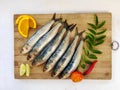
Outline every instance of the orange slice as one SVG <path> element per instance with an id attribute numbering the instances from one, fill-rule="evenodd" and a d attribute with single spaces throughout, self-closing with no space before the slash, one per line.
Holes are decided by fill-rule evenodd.
<path id="1" fill-rule="evenodd" d="M 26 38 L 28 37 L 29 24 L 29 18 L 27 17 L 22 18 L 19 22 L 18 26 L 18 30 L 21 35 Z"/>
<path id="2" fill-rule="evenodd" d="M 32 16 L 28 15 L 22 15 L 17 18 L 15 23 L 18 24 L 20 23 L 18 22 L 20 22 L 22 18 L 29 18 L 29 27 L 32 28 L 36 28 L 36 21 Z"/>

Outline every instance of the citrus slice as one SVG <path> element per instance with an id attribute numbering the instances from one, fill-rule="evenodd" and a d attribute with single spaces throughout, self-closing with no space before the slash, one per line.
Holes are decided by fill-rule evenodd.
<path id="1" fill-rule="evenodd" d="M 23 15 L 19 16 L 16 20 L 16 24 L 20 24 L 18 23 L 20 22 L 22 18 L 29 18 L 29 24 L 30 28 L 36 28 L 36 21 L 32 16 L 28 15 Z"/>
<path id="2" fill-rule="evenodd" d="M 20 76 L 23 76 L 25 74 L 26 70 L 26 66 L 23 64 L 21 64 L 20 67 Z"/>
<path id="3" fill-rule="evenodd" d="M 29 16 L 29 24 L 30 28 L 36 28 L 36 21 L 33 17 Z"/>
<path id="4" fill-rule="evenodd" d="M 18 30 L 20 34 L 24 37 L 28 37 L 29 24 L 29 18 L 27 17 L 25 17 L 21 19 L 18 25 Z"/>
<path id="5" fill-rule="evenodd" d="M 30 67 L 27 63 L 26 66 L 26 76 L 28 76 L 29 78 L 30 72 Z"/>
<path id="6" fill-rule="evenodd" d="M 16 19 L 15 23 L 18 24 L 19 24 L 20 20 L 25 17 L 29 17 L 26 15 L 21 15 Z"/>

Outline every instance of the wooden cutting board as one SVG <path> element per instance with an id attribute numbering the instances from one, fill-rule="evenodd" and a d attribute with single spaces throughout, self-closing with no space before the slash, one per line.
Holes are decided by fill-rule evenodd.
<path id="1" fill-rule="evenodd" d="M 104 44 L 103 44 L 99 46 L 98 47 L 99 50 L 103 51 L 103 53 L 102 55 L 98 55 L 98 62 L 95 67 L 93 71 L 89 75 L 85 76 L 85 79 L 111 79 L 112 71 L 111 72 L 112 64 L 112 53 L 111 46 L 110 46 L 112 38 L 111 29 L 112 24 L 111 19 L 111 13 L 96 13 L 98 15 L 100 21 L 106 20 L 106 23 L 103 28 L 107 28 L 107 32 L 105 32 L 106 36 L 107 36 L 105 40 Z M 18 32 L 17 25 L 15 23 L 16 18 L 22 14 L 15 14 L 14 17 L 14 75 L 16 79 L 56 79 L 51 77 L 50 72 L 49 73 L 45 73 L 42 71 L 43 65 L 39 66 L 40 67 L 31 66 L 31 75 L 28 77 L 24 76 L 20 77 L 19 72 L 20 65 L 23 63 L 27 63 L 29 64 L 31 63 L 27 61 L 26 56 L 28 55 L 22 55 L 20 52 L 21 49 L 23 45 L 27 40 L 28 38 L 27 39 L 22 37 Z M 87 30 L 88 26 L 87 23 L 89 22 L 94 23 L 94 15 L 95 13 L 74 13 L 70 14 L 62 14 L 63 19 L 67 19 L 69 24 L 74 23 L 76 23 L 78 28 L 79 28 L 79 31 L 86 30 Z M 37 28 L 35 29 L 30 29 L 29 36 L 29 37 L 33 35 L 32 34 L 42 26 L 48 22 L 51 19 L 52 15 L 53 14 L 29 14 L 36 19 L 37 23 Z M 60 17 L 60 14 L 57 14 L 57 17 Z"/>

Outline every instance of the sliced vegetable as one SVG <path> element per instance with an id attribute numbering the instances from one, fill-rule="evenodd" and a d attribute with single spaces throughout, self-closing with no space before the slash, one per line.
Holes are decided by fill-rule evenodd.
<path id="1" fill-rule="evenodd" d="M 23 76 L 24 75 L 26 71 L 26 67 L 25 64 L 21 64 L 20 67 L 20 76 Z"/>
<path id="2" fill-rule="evenodd" d="M 29 64 L 26 64 L 26 76 L 29 77 L 30 75 L 30 68 Z"/>
<path id="3" fill-rule="evenodd" d="M 22 18 L 18 25 L 18 30 L 21 36 L 22 36 L 26 38 L 28 37 L 29 24 L 29 18 L 27 16 L 26 18 Z"/>

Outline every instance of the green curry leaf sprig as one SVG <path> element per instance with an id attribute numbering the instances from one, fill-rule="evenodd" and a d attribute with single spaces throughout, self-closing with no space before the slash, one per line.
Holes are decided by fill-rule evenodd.
<path id="1" fill-rule="evenodd" d="M 107 29 L 103 29 L 104 24 L 105 26 L 106 21 L 99 22 L 98 16 L 96 15 L 94 15 L 95 19 L 94 17 L 94 24 L 92 23 L 88 23 L 89 27 L 87 32 L 86 33 L 86 38 L 85 42 L 86 46 L 85 44 L 83 50 L 84 50 L 81 58 L 80 66 L 84 69 L 86 65 L 87 64 L 91 64 L 94 59 L 95 61 L 98 57 L 97 56 L 97 54 L 102 54 L 102 51 L 95 49 L 97 46 L 103 44 L 106 37 L 107 36 L 103 34 L 105 33 Z"/>

